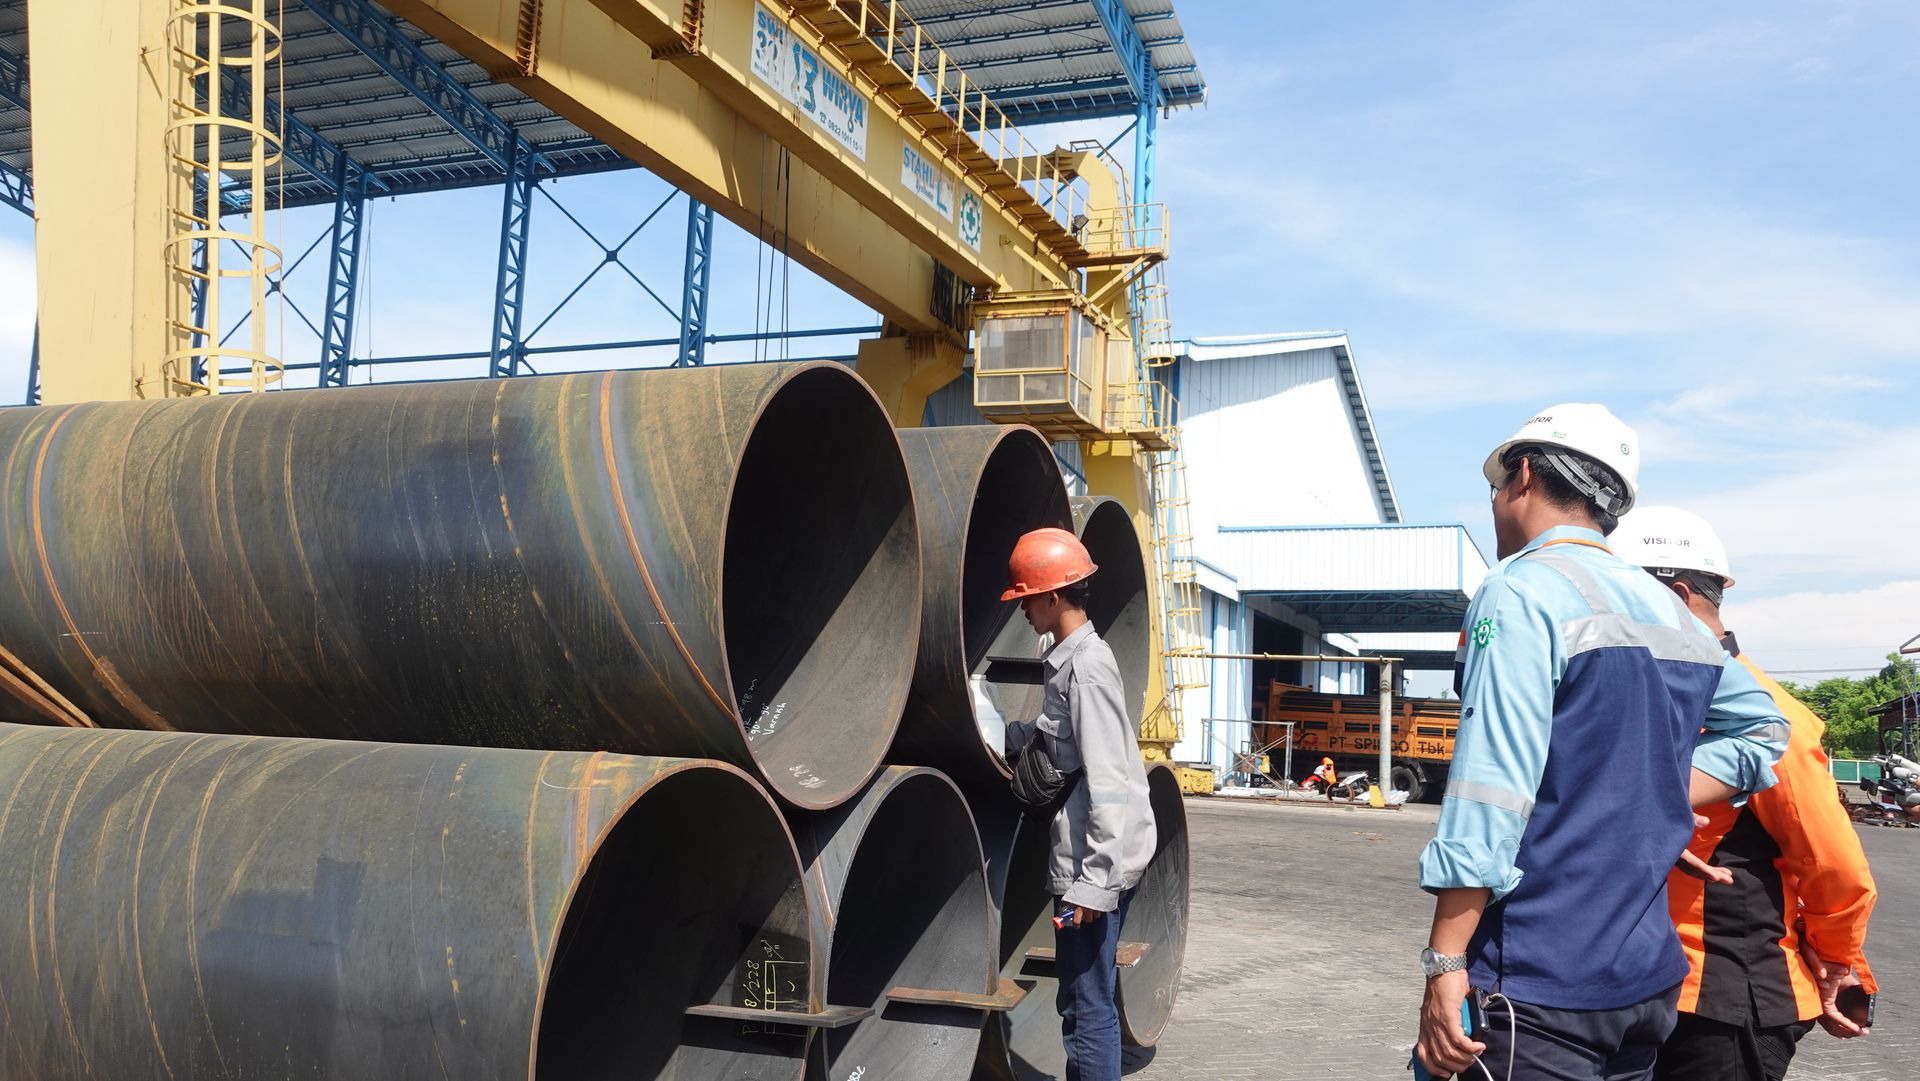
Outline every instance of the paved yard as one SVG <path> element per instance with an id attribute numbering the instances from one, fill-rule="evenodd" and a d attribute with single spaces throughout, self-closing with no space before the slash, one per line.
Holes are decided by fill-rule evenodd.
<path id="1" fill-rule="evenodd" d="M 1172 1025 L 1156 1051 L 1132 1053 L 1127 1072 L 1139 1081 L 1247 1078 L 1312 1081 L 1404 1078 L 1421 984 L 1417 961 L 1431 913 L 1430 901 L 1412 885 L 1417 852 L 1431 834 L 1437 808 L 1418 805 L 1398 812 L 1216 800 L 1188 799 L 1194 879 L 1187 967 Z M 1803 1044 L 1791 1077 L 1795 1079 L 1911 1079 L 1920 1073 L 1920 1023 L 1914 1014 L 1920 981 L 1920 830 L 1860 829 L 1881 891 L 1868 950 L 1883 990 L 1874 1035 L 1843 1043 L 1815 1030 Z"/>

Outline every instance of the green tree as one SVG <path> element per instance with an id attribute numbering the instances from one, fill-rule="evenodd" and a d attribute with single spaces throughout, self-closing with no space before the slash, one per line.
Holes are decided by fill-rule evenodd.
<path id="1" fill-rule="evenodd" d="M 1783 687 L 1825 720 L 1827 726 L 1823 745 L 1834 758 L 1865 758 L 1879 752 L 1878 718 L 1868 714 L 1869 710 L 1920 688 L 1920 677 L 1912 660 L 1890 653 L 1887 666 L 1875 675 L 1863 678 L 1833 677 L 1808 686 L 1781 680 Z"/>

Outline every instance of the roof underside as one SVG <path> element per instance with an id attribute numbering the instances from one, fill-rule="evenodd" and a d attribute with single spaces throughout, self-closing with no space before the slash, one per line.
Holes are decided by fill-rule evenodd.
<path id="1" fill-rule="evenodd" d="M 1133 115 L 1140 104 L 1094 0 L 907 0 L 906 7 L 916 22 L 942 45 L 965 72 L 1012 121 L 1025 124 Z M 1168 107 L 1196 105 L 1204 101 L 1206 86 L 1171 0 L 1124 0 L 1124 6 L 1148 51 L 1159 82 L 1161 102 Z"/>
<path id="2" fill-rule="evenodd" d="M 1316 620 L 1324 633 L 1458 631 L 1470 599 L 1486 572 L 1486 563 L 1462 526 L 1450 524 L 1268 527 L 1222 526 L 1219 538 L 1223 557 L 1243 596 L 1266 596 Z"/>
<path id="3" fill-rule="evenodd" d="M 506 171 L 415 95 L 383 65 L 333 29 L 301 0 L 286 0 L 282 25 L 285 52 L 277 96 L 287 114 L 311 128 L 371 174 L 375 194 L 392 195 L 503 183 Z M 1114 47 L 1103 28 L 1093 0 L 908 0 L 907 9 L 1011 117 L 1021 123 L 1131 114 L 1137 105 Z M 495 83 L 479 65 L 400 19 L 392 19 L 404 35 L 547 159 L 546 175 L 573 175 L 631 167 L 633 162 L 508 84 Z M 1168 0 L 1126 0 L 1138 31 L 1150 49 L 1167 105 L 1195 104 L 1205 95 L 1203 83 Z M 30 92 L 24 84 L 11 94 L 4 75 L 27 62 L 26 0 L 0 0 L 0 125 L 0 162 L 31 174 L 30 117 L 19 101 Z M 272 203 L 293 206 L 332 202 L 333 183 L 290 163 L 271 176 Z"/>

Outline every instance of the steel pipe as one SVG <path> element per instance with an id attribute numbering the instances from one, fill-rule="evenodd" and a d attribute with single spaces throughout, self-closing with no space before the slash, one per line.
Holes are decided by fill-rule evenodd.
<path id="1" fill-rule="evenodd" d="M 792 816 L 816 921 L 814 938 L 828 952 L 824 979 L 815 989 L 828 1008 L 860 1015 L 853 1023 L 819 1033 L 809 1055 L 809 1081 L 843 1081 L 847 1078 L 958 1078 L 974 1062 L 984 1016 L 1013 1004 L 998 996 L 991 936 L 991 911 L 980 845 L 964 797 L 944 775 L 926 768 L 884 767 L 863 794 L 830 812 Z"/>
<path id="2" fill-rule="evenodd" d="M 1112 650 L 1121 675 L 1122 688 L 1136 735 L 1144 716 L 1153 654 L 1147 567 L 1130 517 L 1121 503 L 1107 497 L 1071 499 L 1074 527 L 1099 570 L 1087 580 L 1090 592 L 1086 610 L 1091 624 Z M 1026 721 L 1038 716 L 1045 697 L 1039 680 L 1042 673 L 1037 671 L 1024 682 L 1009 681 L 992 684 L 993 707 L 1005 721 Z M 1039 656 L 1038 643 L 1023 620 L 1008 623 L 1002 637 L 989 651 L 995 656 Z"/>
<path id="3" fill-rule="evenodd" d="M 1147 944 L 1148 949 L 1136 962 L 1119 970 L 1118 991 L 1123 1041 L 1131 1046 L 1150 1047 L 1157 1045 L 1170 1019 L 1182 972 L 1187 939 L 1190 884 L 1191 880 L 1187 823 L 1183 798 L 1174 769 L 1166 762 L 1148 764 L 1147 773 L 1150 803 L 1156 826 L 1156 848 L 1145 875 L 1135 889 L 1122 930 L 1122 940 Z"/>
<path id="4" fill-rule="evenodd" d="M 9 1078 L 344 1078 L 583 1079 L 708 1077 L 798 1080 L 809 1026 L 821 1021 L 804 991 L 816 956 L 796 852 L 776 805 L 740 770 L 715 762 L 616 756 L 0 725 L 0 1013 L 0 1075 Z M 771 981 L 798 991 L 770 1001 L 762 989 Z"/>
<path id="5" fill-rule="evenodd" d="M 936 767 L 966 785 L 1002 785 L 1010 775 L 1000 755 L 1000 733 L 990 729 L 1027 716 L 1003 718 L 992 702 L 1026 699 L 1025 685 L 1005 686 L 995 670 L 995 658 L 1037 658 L 1037 639 L 1014 603 L 999 600 L 1007 581 L 1007 563 L 1016 539 L 1029 530 L 1049 526 L 1069 529 L 1072 520 L 1064 485 L 1049 443 L 1035 430 L 1022 426 L 989 425 L 903 430 L 900 435 L 913 484 L 921 536 L 924 589 L 919 655 L 911 694 L 888 760 Z"/>
<path id="6" fill-rule="evenodd" d="M 1097 632 L 1111 648 L 1118 666 L 1136 732 L 1144 717 L 1150 672 L 1154 657 L 1148 565 L 1131 516 L 1119 501 L 1106 497 L 1073 499 L 1075 529 L 1100 570 L 1089 579 L 1091 590 L 1087 613 Z"/>
<path id="7" fill-rule="evenodd" d="M 0 640 L 101 726 L 712 757 L 753 769 L 782 797 L 802 808 L 829 808 L 859 790 L 882 759 L 906 699 L 920 626 L 919 540 L 907 471 L 886 414 L 859 378 L 838 364 L 722 366 L 0 410 Z M 4 697 L 0 720 L 40 720 Z"/>
<path id="8" fill-rule="evenodd" d="M 1059 984 L 1052 954 L 1056 939 L 1051 919 L 1057 901 L 1048 890 L 1049 830 L 1046 820 L 1018 814 L 1006 805 L 976 805 L 976 815 L 988 858 L 989 884 L 994 897 L 1002 981 L 1027 988 L 1026 998 L 1012 1010 L 989 1021 L 983 1034 L 973 1077 L 993 1081 L 1040 1081 L 1065 1077 L 1066 1065 L 1056 998 Z M 1118 997 L 1123 1043 L 1148 1048 L 1157 1044 L 1169 1021 L 1185 955 L 1190 874 L 1186 816 L 1177 780 L 1169 764 L 1148 765 L 1149 796 L 1156 820 L 1156 849 L 1145 874 L 1133 894 L 1122 926 Z"/>

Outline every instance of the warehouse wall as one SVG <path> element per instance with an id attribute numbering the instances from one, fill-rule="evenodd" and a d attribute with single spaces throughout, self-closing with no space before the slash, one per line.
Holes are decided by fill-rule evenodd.
<path id="1" fill-rule="evenodd" d="M 1221 525 L 1284 525 L 1383 522 L 1365 455 L 1331 348 L 1272 355 L 1178 362 L 1177 389 L 1183 412 L 1182 434 L 1195 543 L 1202 557 L 1214 557 L 1216 528 Z"/>

